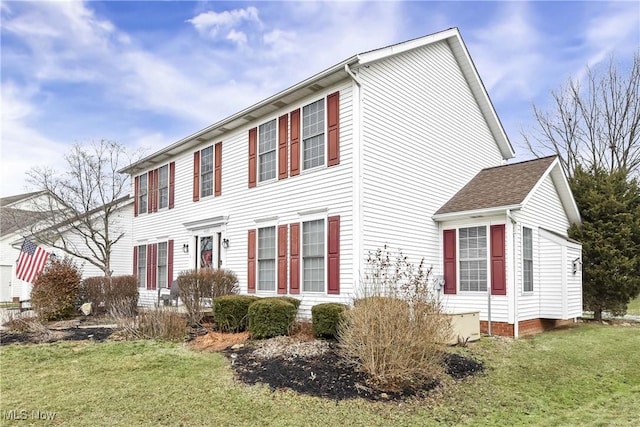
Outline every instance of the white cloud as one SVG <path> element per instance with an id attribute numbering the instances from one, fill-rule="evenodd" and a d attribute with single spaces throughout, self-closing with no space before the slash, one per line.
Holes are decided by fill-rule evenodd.
<path id="1" fill-rule="evenodd" d="M 231 29 L 228 34 L 227 33 L 226 39 L 231 41 L 235 43 L 239 46 L 244 46 L 247 44 L 248 40 L 247 36 L 244 32 L 235 30 L 236 29 Z"/>
<path id="2" fill-rule="evenodd" d="M 227 32 L 231 29 L 246 22 L 261 25 L 261 21 L 259 17 L 258 9 L 252 6 L 244 9 L 237 9 L 221 12 L 209 11 L 202 13 L 186 21 L 192 24 L 199 34 L 212 38 L 216 38 L 220 33 Z"/>

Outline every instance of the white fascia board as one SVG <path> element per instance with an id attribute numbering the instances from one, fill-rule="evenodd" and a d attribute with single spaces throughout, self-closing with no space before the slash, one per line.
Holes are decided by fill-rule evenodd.
<path id="1" fill-rule="evenodd" d="M 516 205 L 512 205 L 480 209 L 457 212 L 453 212 L 433 215 L 432 218 L 434 221 L 439 222 L 471 218 L 479 218 L 502 214 L 506 213 L 507 209 L 512 211 L 520 209 L 523 206 L 518 204 Z"/>

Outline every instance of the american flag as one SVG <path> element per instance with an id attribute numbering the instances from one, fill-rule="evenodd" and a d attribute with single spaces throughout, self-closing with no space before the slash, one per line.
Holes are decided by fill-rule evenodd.
<path id="1" fill-rule="evenodd" d="M 26 239 L 24 240 L 17 263 L 16 275 L 18 279 L 31 283 L 33 283 L 38 274 L 43 270 L 50 253 L 38 246 L 30 240 Z"/>

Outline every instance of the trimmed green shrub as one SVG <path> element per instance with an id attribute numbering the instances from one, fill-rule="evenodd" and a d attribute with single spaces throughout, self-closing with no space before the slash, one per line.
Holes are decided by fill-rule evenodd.
<path id="1" fill-rule="evenodd" d="M 317 337 L 334 338 L 337 336 L 339 324 L 344 320 L 344 313 L 347 309 L 346 305 L 338 303 L 325 303 L 323 304 L 318 304 L 312 307 L 312 320 L 314 335 Z"/>
<path id="2" fill-rule="evenodd" d="M 260 299 L 259 297 L 250 295 L 229 295 L 219 297 L 214 300 L 214 320 L 219 330 L 230 332 L 239 332 L 247 329 L 248 321 L 248 311 L 251 304 Z"/>
<path id="3" fill-rule="evenodd" d="M 287 296 L 277 296 L 273 297 L 267 297 L 262 299 L 276 299 L 288 302 L 291 304 L 298 310 L 299 307 L 301 303 L 301 300 L 293 297 Z"/>
<path id="4" fill-rule="evenodd" d="M 248 313 L 249 323 L 249 330 L 254 338 L 261 339 L 284 335 L 288 335 L 293 325 L 296 315 L 297 310 L 295 306 L 281 298 L 267 298 L 256 301 L 250 305 Z"/>
<path id="5" fill-rule="evenodd" d="M 31 292 L 31 300 L 32 306 L 38 316 L 45 321 L 61 319 L 65 318 L 73 314 L 78 296 L 81 279 L 81 272 L 71 259 L 66 257 L 63 259 L 54 259 L 49 262 L 42 273 L 37 276 Z"/>

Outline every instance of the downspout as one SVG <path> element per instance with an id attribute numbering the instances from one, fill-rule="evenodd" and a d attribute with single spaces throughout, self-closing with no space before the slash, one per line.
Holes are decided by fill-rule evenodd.
<path id="1" fill-rule="evenodd" d="M 352 87 L 353 92 L 352 124 L 353 128 L 352 139 L 353 150 L 352 165 L 352 202 L 353 204 L 352 215 L 354 239 L 353 240 L 353 255 L 352 279 L 354 292 L 360 284 L 360 272 L 362 271 L 364 259 L 362 252 L 363 239 L 362 218 L 362 130 L 361 118 L 362 104 L 361 88 L 362 84 L 359 78 L 351 69 L 347 63 L 344 67 L 345 72 L 349 75 L 355 84 Z"/>
<path id="2" fill-rule="evenodd" d="M 510 251 L 512 255 L 511 257 L 511 261 L 509 268 L 511 274 L 510 275 L 512 282 L 513 293 L 514 313 L 514 338 L 519 338 L 518 315 L 518 305 L 517 290 L 515 272 L 515 265 L 516 261 L 515 256 L 516 234 L 515 232 L 516 228 L 517 222 L 512 215 L 510 209 L 507 209 L 506 214 L 507 218 L 511 221 L 512 246 Z"/>

